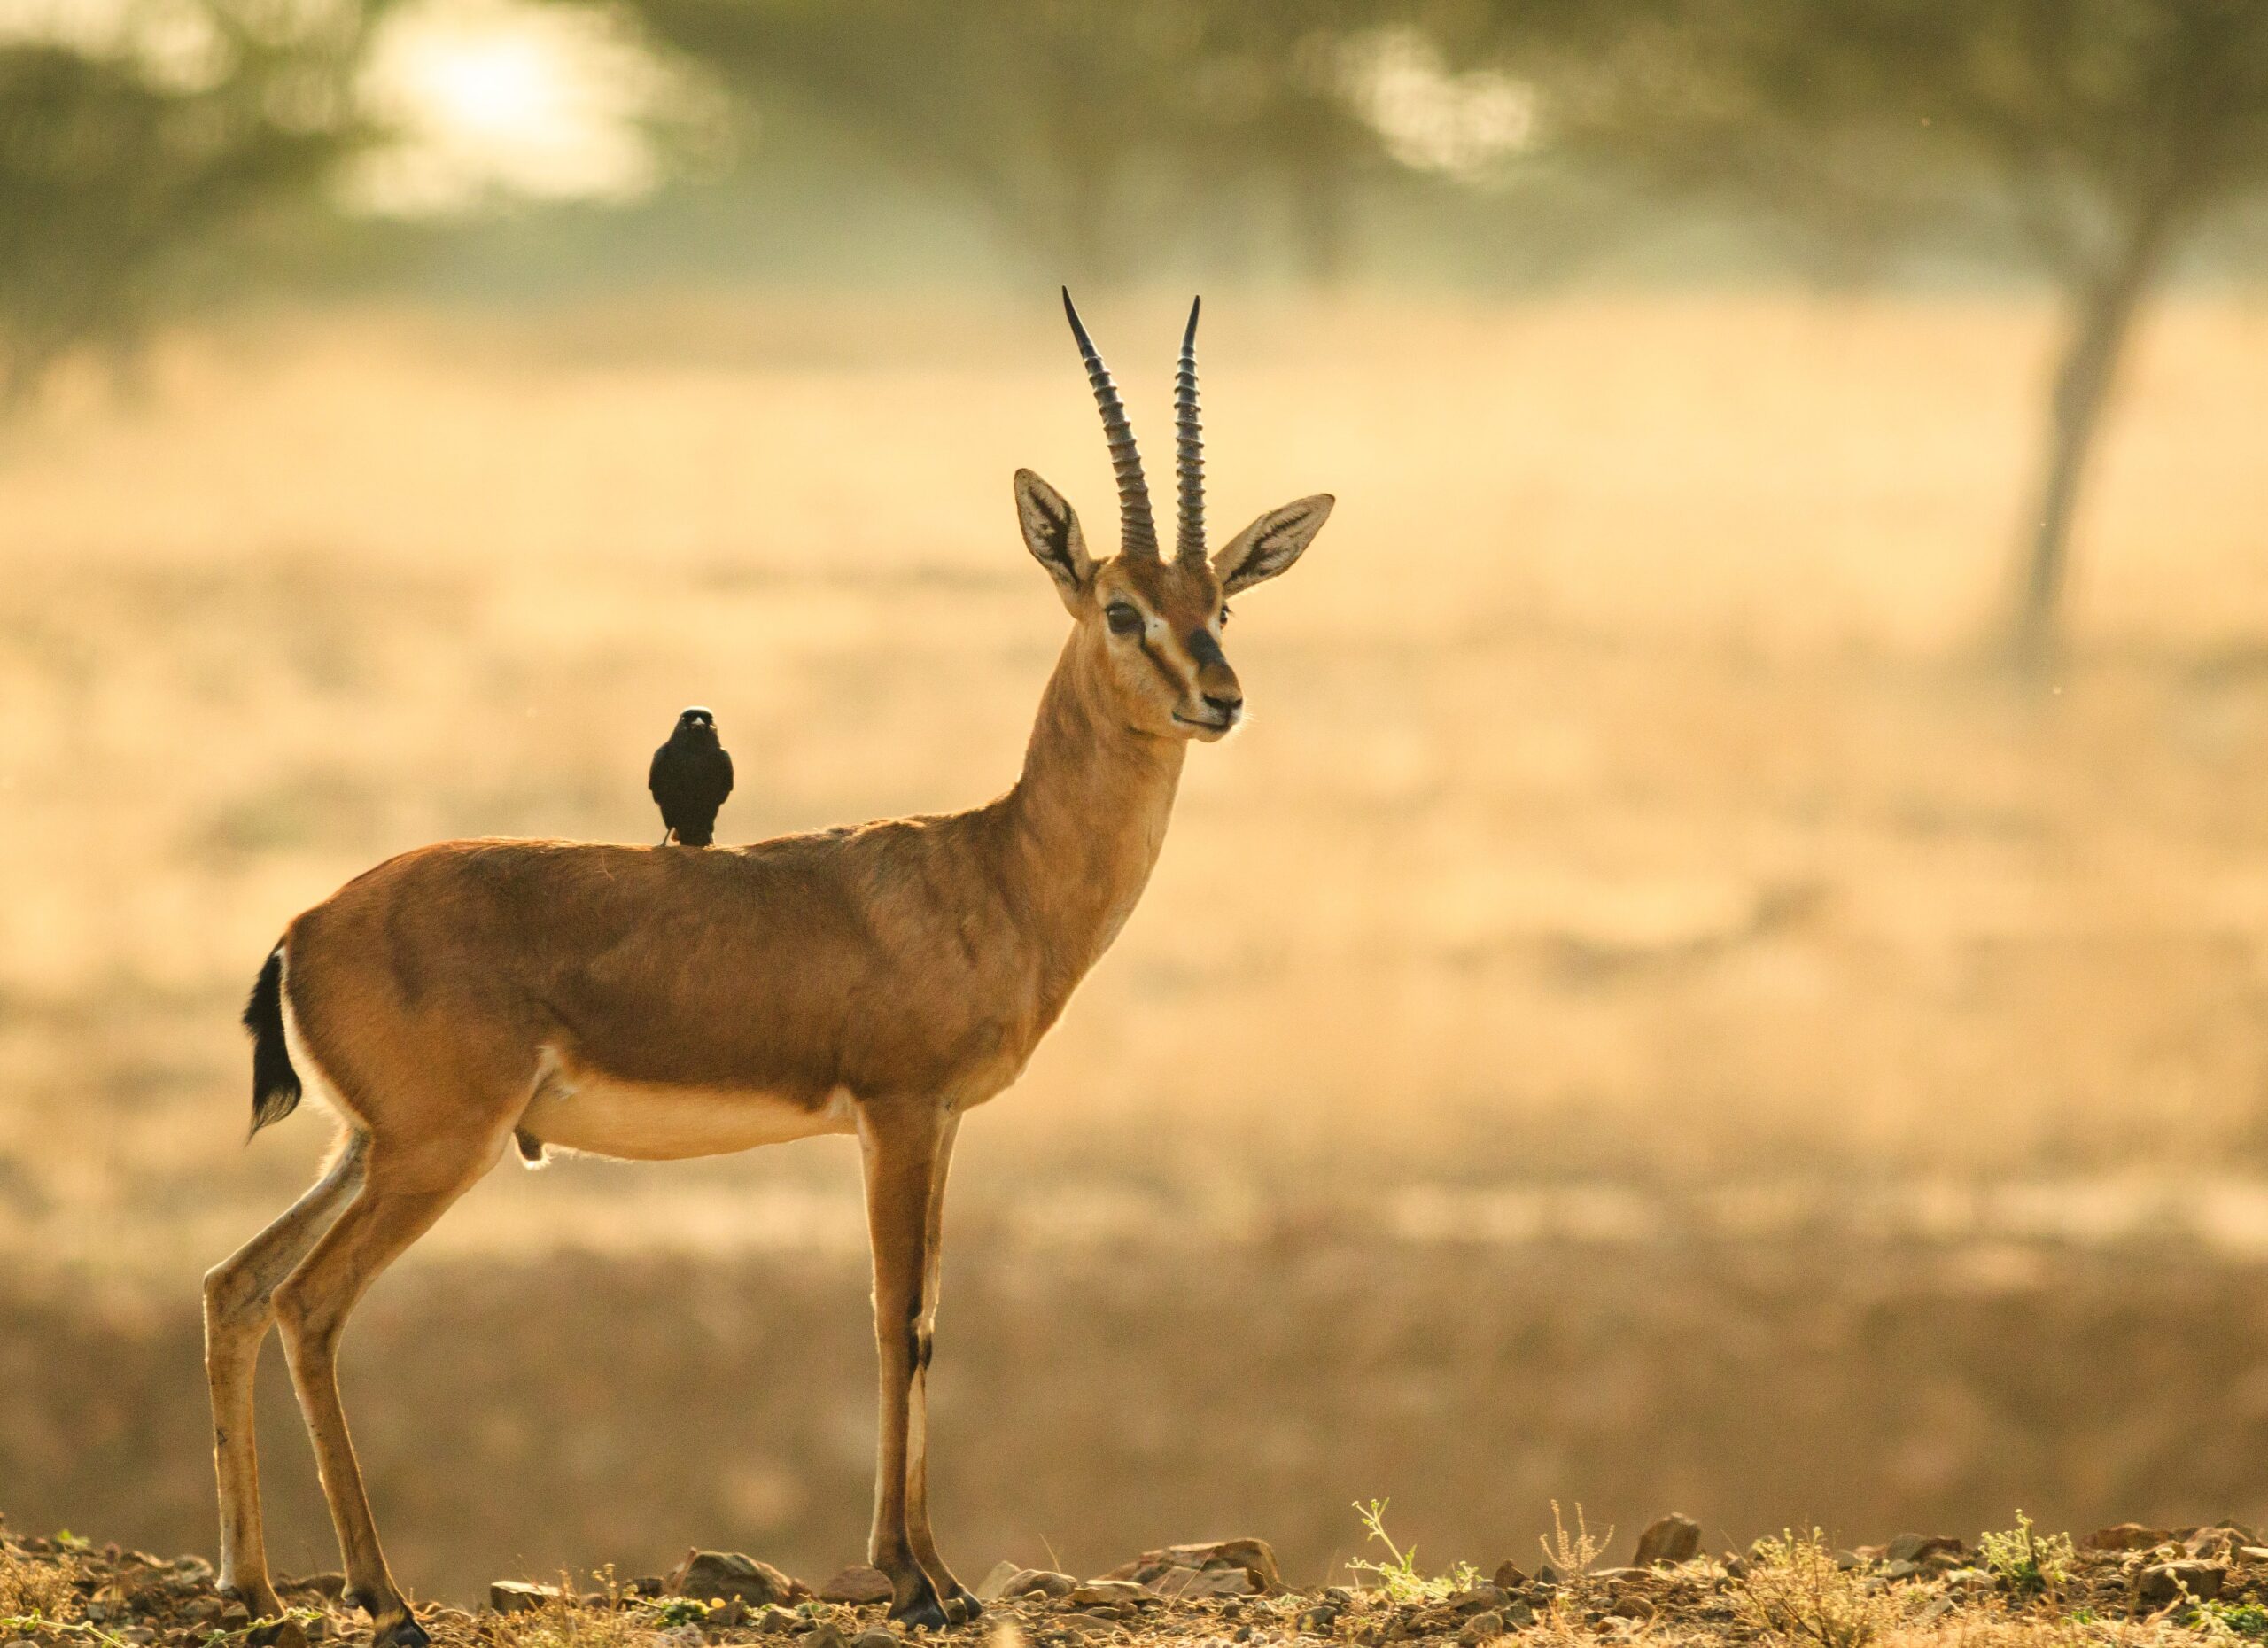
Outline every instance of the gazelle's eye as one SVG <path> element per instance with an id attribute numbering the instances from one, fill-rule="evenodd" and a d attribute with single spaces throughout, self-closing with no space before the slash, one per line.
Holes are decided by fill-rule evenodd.
<path id="1" fill-rule="evenodd" d="M 1114 633 L 1123 635 L 1136 634 L 1144 627 L 1144 620 L 1140 612 L 1130 604 L 1122 602 L 1111 602 L 1106 610 L 1106 618 L 1110 628 Z"/>
<path id="2" fill-rule="evenodd" d="M 1219 611 L 1217 621 L 1218 626 L 1224 628 L 1231 614 L 1231 609 L 1225 603 Z"/>

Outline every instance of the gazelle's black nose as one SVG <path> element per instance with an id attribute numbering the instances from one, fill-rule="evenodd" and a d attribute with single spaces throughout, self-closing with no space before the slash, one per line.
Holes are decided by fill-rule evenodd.
<path id="1" fill-rule="evenodd" d="M 1232 719 L 1240 712 L 1243 699 L 1239 690 L 1227 695 L 1208 692 L 1202 695 L 1204 704 L 1223 719 Z"/>

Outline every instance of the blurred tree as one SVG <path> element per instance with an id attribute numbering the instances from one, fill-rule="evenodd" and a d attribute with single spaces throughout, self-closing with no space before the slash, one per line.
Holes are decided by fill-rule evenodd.
<path id="1" fill-rule="evenodd" d="M 1352 0 L 1260 0 L 1230 8 L 1193 0 L 968 0 L 945 7 L 908 0 L 625 0 L 653 36 L 714 77 L 744 118 L 789 105 L 917 181 L 954 191 L 985 214 L 999 239 L 1033 258 L 1052 279 L 1120 279 L 1202 227 L 1217 230 L 1222 212 L 1274 195 L 1312 268 L 1327 274 L 1339 254 L 1348 183 L 1381 158 L 1377 136 L 1342 95 L 1337 51 Z"/>
<path id="2" fill-rule="evenodd" d="M 315 202 L 335 164 L 366 136 L 353 105 L 352 72 L 379 4 L 353 0 L 128 0 L 98 35 L 0 39 L 0 414 L 20 406 L 59 361 L 82 347 L 123 348 L 190 293 L 231 237 L 266 214 Z"/>
<path id="3" fill-rule="evenodd" d="M 1858 268 L 1895 245 L 1978 229 L 2039 269 L 2062 289 L 2067 315 L 2035 504 L 2027 524 L 2008 638 L 2016 658 L 2036 670 L 2053 659 L 2081 478 L 2137 313 L 2180 245 L 2212 221 L 2268 193 L 2268 4 L 2260 0 L 1638 0 L 1619 8 L 1573 8 L 1561 0 L 1449 0 L 1432 15 L 1443 39 L 1533 75 L 1543 90 L 1550 142 L 1683 193 L 1714 191 L 1768 214 Z"/>

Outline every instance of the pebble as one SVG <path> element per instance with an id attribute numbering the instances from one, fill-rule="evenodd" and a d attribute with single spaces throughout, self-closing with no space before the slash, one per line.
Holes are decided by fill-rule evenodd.
<path id="1" fill-rule="evenodd" d="M 1505 1634 L 1506 1625 L 1503 1613 L 1491 1610 L 1473 1614 L 1468 1618 L 1457 1634 L 1457 1639 L 1462 1644 L 1475 1645 L 1490 1642 Z"/>
<path id="2" fill-rule="evenodd" d="M 1689 1517 L 1674 1512 L 1655 1520 L 1639 1536 L 1633 1564 L 1639 1567 L 1677 1565 L 1691 1559 L 1699 1553 L 1702 1534 L 1700 1525 Z"/>
<path id="3" fill-rule="evenodd" d="M 2219 1564 L 2190 1560 L 2155 1565 L 2143 1569 L 2137 1584 L 2137 1596 L 2141 1602 L 2151 1605 L 2171 1604 L 2186 1595 L 2202 1602 L 2219 1597 L 2227 1573 Z"/>
<path id="4" fill-rule="evenodd" d="M 820 1600 L 856 1605 L 886 1602 L 893 1598 L 894 1586 L 889 1577 L 877 1568 L 865 1565 L 854 1565 L 844 1568 L 826 1582 L 818 1590 Z"/>
<path id="5" fill-rule="evenodd" d="M 563 1600 L 563 1593 L 557 1586 L 509 1580 L 493 1582 L 489 1589 L 489 1606 L 499 1614 L 511 1614 L 535 1612 Z"/>
<path id="6" fill-rule="evenodd" d="M 898 1648 L 898 1639 L 889 1630 L 875 1626 L 863 1631 L 852 1640 L 852 1648 Z"/>
<path id="7" fill-rule="evenodd" d="M 752 1606 L 804 1600 L 812 1596 L 809 1588 L 771 1565 L 738 1552 L 691 1551 L 669 1580 L 672 1594 L 703 1601 L 741 1600 Z"/>

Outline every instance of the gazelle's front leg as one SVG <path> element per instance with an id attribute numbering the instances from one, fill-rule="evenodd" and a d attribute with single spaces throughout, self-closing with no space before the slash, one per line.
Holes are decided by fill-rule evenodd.
<path id="1" fill-rule="evenodd" d="M 874 1281 L 874 1295 L 880 1378 L 879 1436 L 875 1498 L 868 1560 L 893 1581 L 892 1620 L 937 1628 L 950 1622 L 944 1598 L 917 1552 L 908 1521 L 909 1486 L 916 1481 L 908 1465 L 924 1451 L 921 1410 L 914 1393 L 928 1355 L 928 1319 L 925 1299 L 930 1271 L 933 1189 L 950 1135 L 950 1121 L 938 1106 L 918 1101 L 880 1101 L 862 1108 L 859 1121 Z"/>
<path id="2" fill-rule="evenodd" d="M 952 1148 L 959 1120 L 957 1111 L 945 1116 L 931 1174 L 925 1226 L 925 1262 L 917 1330 L 918 1351 L 909 1395 L 909 1450 L 906 1515 L 907 1534 L 914 1556 L 930 1579 L 946 1611 L 956 1623 L 975 1619 L 983 1613 L 982 1605 L 953 1575 L 937 1551 L 930 1525 L 928 1501 L 927 1457 L 926 1376 L 934 1349 L 934 1328 L 939 1302 L 944 1198 Z"/>

